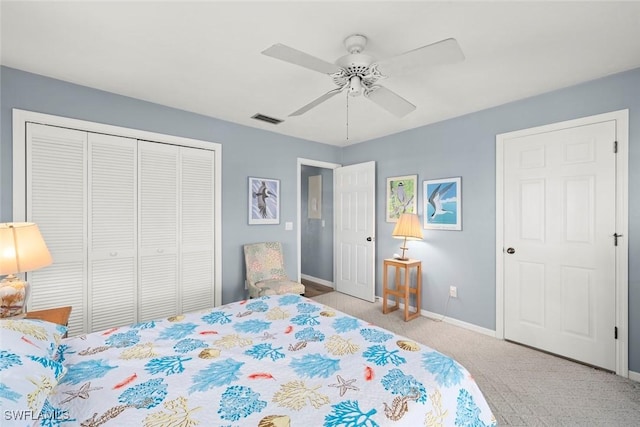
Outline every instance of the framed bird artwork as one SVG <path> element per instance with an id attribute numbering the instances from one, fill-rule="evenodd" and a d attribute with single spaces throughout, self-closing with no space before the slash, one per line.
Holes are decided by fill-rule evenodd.
<path id="1" fill-rule="evenodd" d="M 461 182 L 461 177 L 453 177 L 444 179 L 424 180 L 423 185 L 424 215 L 424 229 L 455 230 L 462 230 Z"/>
<path id="2" fill-rule="evenodd" d="M 417 213 L 417 175 L 407 175 L 387 178 L 386 193 L 386 222 L 396 222 L 402 213 Z"/>
<path id="3" fill-rule="evenodd" d="M 249 209 L 248 213 L 249 219 L 249 224 L 280 224 L 280 180 L 265 178 L 249 177 L 248 194 L 248 201 Z"/>

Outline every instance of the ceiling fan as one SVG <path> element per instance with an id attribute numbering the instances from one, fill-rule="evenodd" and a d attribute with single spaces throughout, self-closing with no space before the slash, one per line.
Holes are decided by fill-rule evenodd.
<path id="1" fill-rule="evenodd" d="M 339 58 L 333 64 L 298 50 L 282 44 L 276 44 L 264 50 L 262 54 L 329 75 L 338 87 L 326 93 L 292 113 L 288 116 L 297 116 L 303 114 L 346 89 L 351 96 L 363 95 L 384 109 L 400 118 L 415 110 L 416 106 L 389 89 L 376 83 L 381 79 L 402 71 L 408 67 L 437 65 L 458 62 L 464 60 L 464 56 L 456 40 L 452 38 L 442 40 L 377 62 L 372 56 L 362 53 L 367 43 L 366 35 L 354 34 L 347 37 L 344 41 L 348 54 Z"/>

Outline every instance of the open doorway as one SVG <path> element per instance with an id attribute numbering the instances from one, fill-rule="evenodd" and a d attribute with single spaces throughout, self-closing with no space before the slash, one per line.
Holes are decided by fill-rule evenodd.
<path id="1" fill-rule="evenodd" d="M 327 288 L 335 289 L 334 274 L 334 223 L 333 196 L 334 188 L 333 181 L 334 169 L 341 166 L 337 164 L 305 159 L 298 159 L 298 271 L 299 279 L 308 286 L 311 295 L 316 289 L 318 293 L 326 292 Z"/>

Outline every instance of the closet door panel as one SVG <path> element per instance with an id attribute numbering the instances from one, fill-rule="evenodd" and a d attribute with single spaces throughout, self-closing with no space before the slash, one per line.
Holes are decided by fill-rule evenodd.
<path id="1" fill-rule="evenodd" d="M 181 312 L 185 313 L 214 307 L 213 279 L 211 275 L 213 267 L 212 253 L 207 251 L 198 252 L 194 251 L 182 254 L 182 306 Z"/>
<path id="2" fill-rule="evenodd" d="M 138 312 L 138 321 L 143 322 L 166 317 L 178 314 L 177 293 L 176 254 L 160 254 L 140 257 L 139 267 L 141 279 L 139 290 L 139 298 L 140 302 Z"/>
<path id="3" fill-rule="evenodd" d="M 87 132 L 37 124 L 27 123 L 26 145 L 27 161 L 25 166 L 27 171 L 27 220 L 37 223 L 53 259 L 53 264 L 28 274 L 28 279 L 32 285 L 29 309 L 34 310 L 66 305 L 72 305 L 73 309 L 69 321 L 69 335 L 75 335 L 86 332 L 86 288 L 87 266 L 86 256 L 87 246 L 86 186 L 87 166 Z"/>
<path id="4" fill-rule="evenodd" d="M 138 291 L 139 305 L 139 322 L 178 314 L 178 234 L 179 230 L 178 189 L 179 147 L 175 146 L 144 141 L 139 141 L 138 150 L 138 190 L 138 203 L 139 233 L 138 237 L 139 259 L 139 286 Z"/>
<path id="5" fill-rule="evenodd" d="M 136 322 L 137 286 L 137 140 L 109 135 L 89 133 L 89 251 L 88 255 L 89 261 L 89 331 L 95 331 L 130 324 Z"/>
<path id="6" fill-rule="evenodd" d="M 181 216 L 180 254 L 181 258 L 181 285 L 182 303 L 181 312 L 188 312 L 213 307 L 214 303 L 214 229 L 213 225 L 214 209 L 214 152 L 210 151 L 184 147 L 180 149 L 181 159 L 180 200 Z"/>

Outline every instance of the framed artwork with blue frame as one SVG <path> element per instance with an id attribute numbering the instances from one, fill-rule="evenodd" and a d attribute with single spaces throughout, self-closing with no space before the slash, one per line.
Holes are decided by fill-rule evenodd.
<path id="1" fill-rule="evenodd" d="M 462 229 L 461 183 L 461 177 L 454 177 L 450 178 L 427 180 L 423 181 L 424 221 L 424 229 L 449 230 L 454 230 L 458 231 Z"/>
<path id="2" fill-rule="evenodd" d="M 249 214 L 249 224 L 280 224 L 280 181 L 276 179 L 249 177 L 248 194 Z"/>

